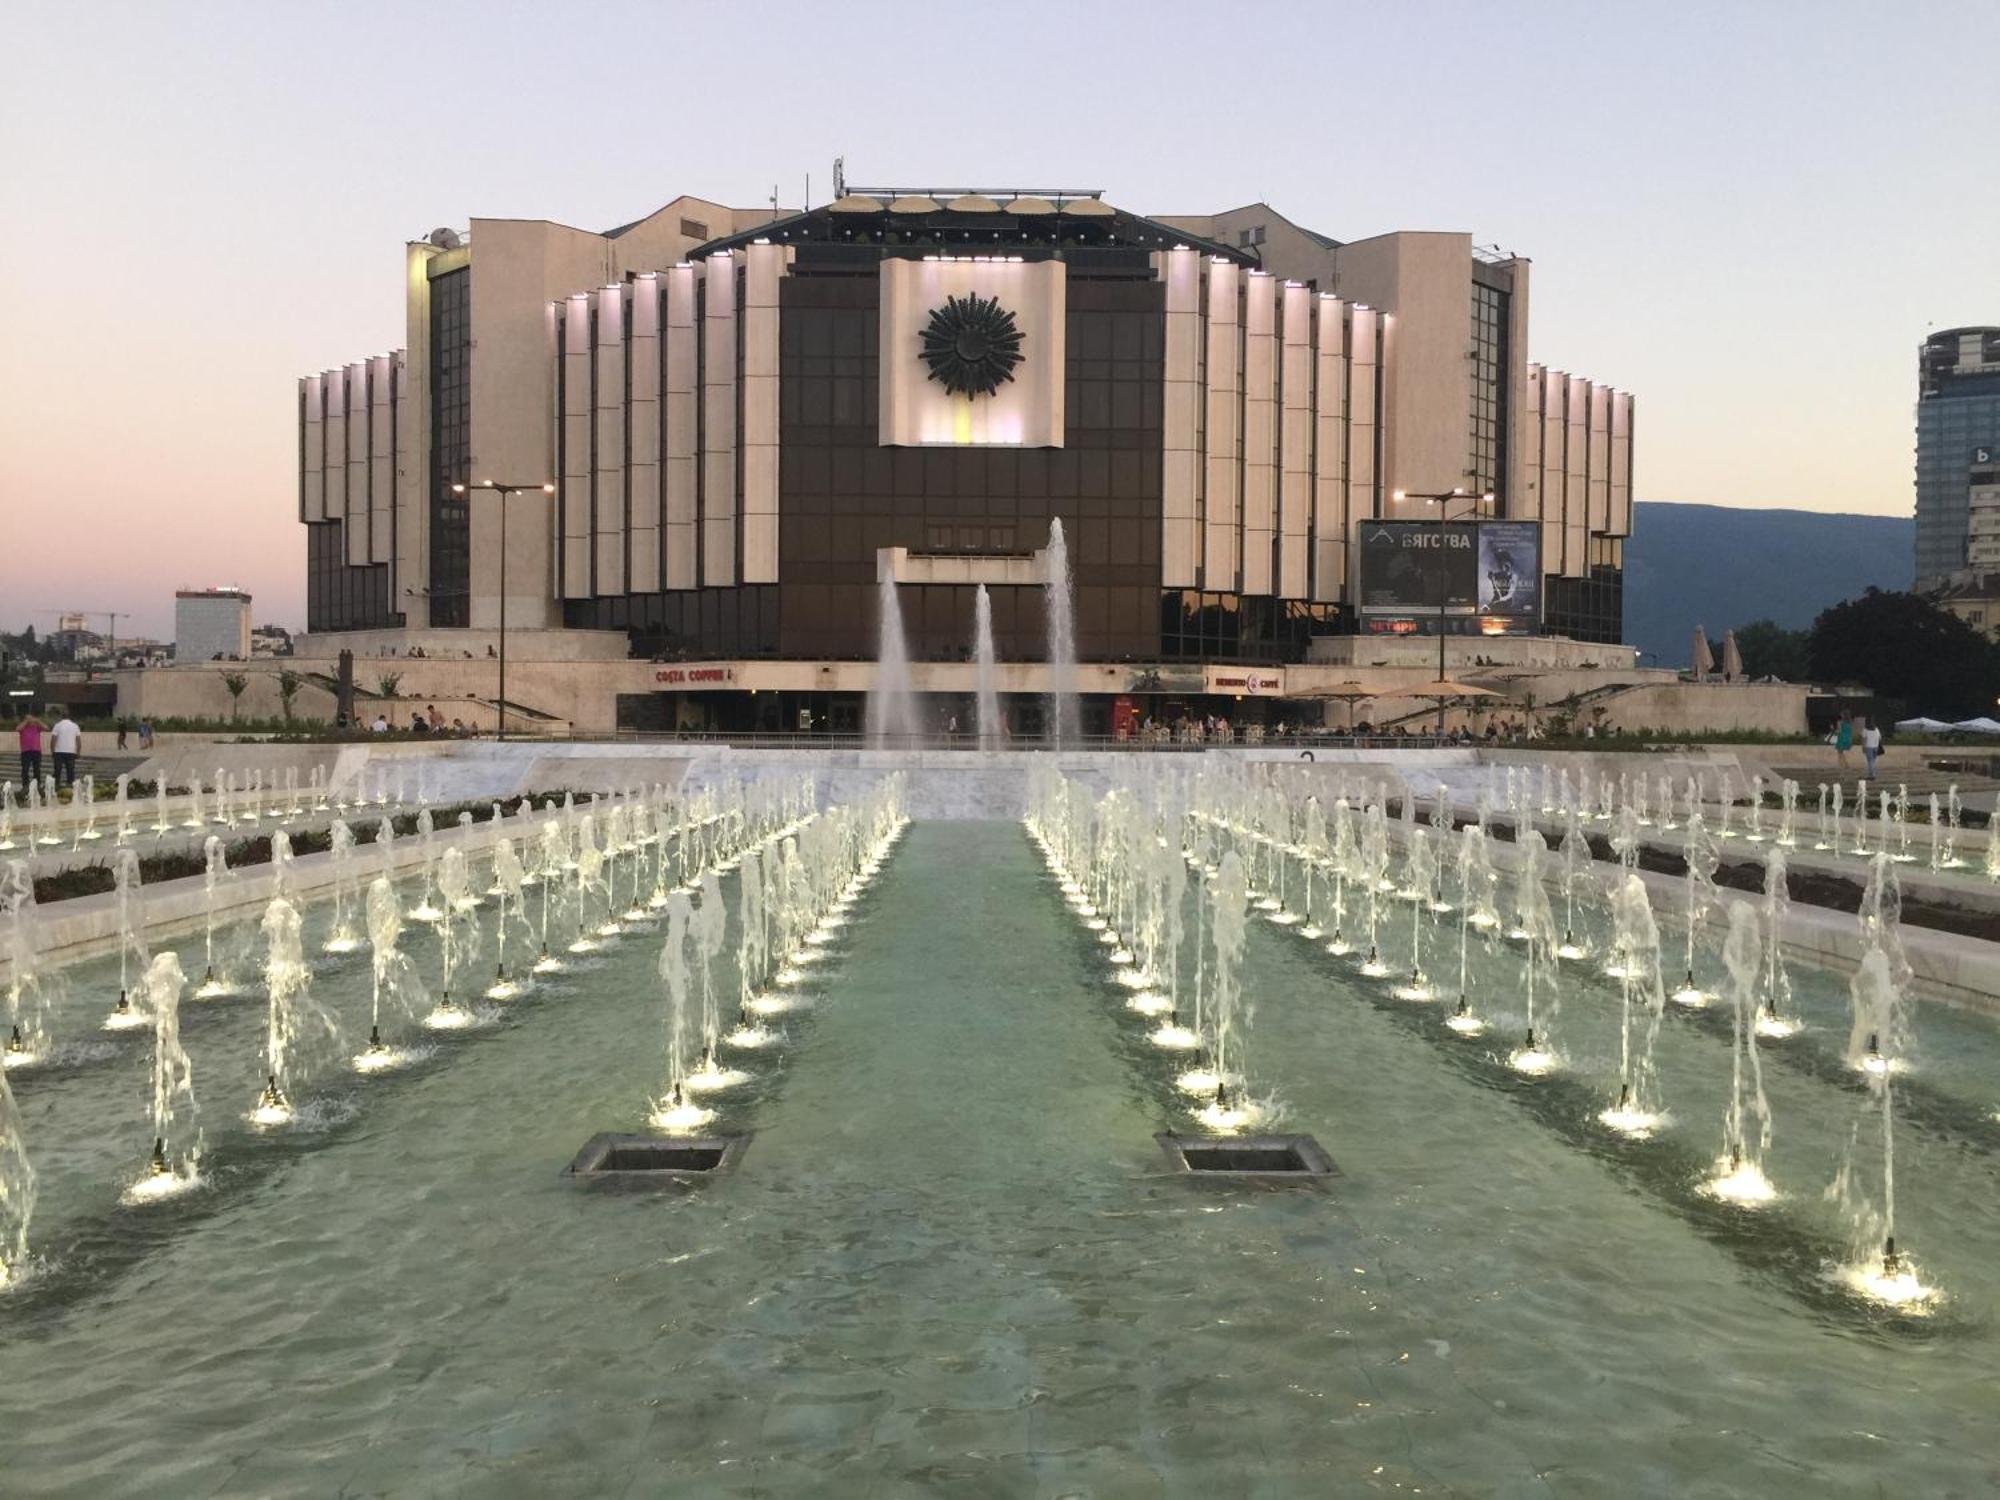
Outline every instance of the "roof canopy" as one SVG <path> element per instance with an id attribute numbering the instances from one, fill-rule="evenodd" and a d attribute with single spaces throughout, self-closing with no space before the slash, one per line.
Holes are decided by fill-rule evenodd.
<path id="1" fill-rule="evenodd" d="M 943 254 L 1046 253 L 1073 246 L 1120 248 L 1150 252 L 1183 246 L 1254 268 L 1259 262 L 1254 249 L 1222 245 L 1152 219 L 1116 208 L 1094 195 L 1061 196 L 965 191 L 947 195 L 936 192 L 885 192 L 881 194 L 851 192 L 827 205 L 711 241 L 691 253 L 698 256 L 736 249 L 758 240 L 797 245 L 879 246 L 885 253 L 913 249 Z"/>

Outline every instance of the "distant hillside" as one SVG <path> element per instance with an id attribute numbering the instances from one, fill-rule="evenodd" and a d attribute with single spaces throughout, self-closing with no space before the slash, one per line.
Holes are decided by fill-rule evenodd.
<path id="1" fill-rule="evenodd" d="M 1789 629 L 1809 626 L 1821 609 L 1873 587 L 1907 589 L 1913 578 L 1913 519 L 1781 509 L 1741 509 L 1699 504 L 1643 502 L 1634 505 L 1633 533 L 1625 549 L 1625 641 L 1657 655 L 1661 666 L 1687 666 L 1693 628 L 1703 624 L 1718 647 L 1723 631 L 1766 617 Z"/>

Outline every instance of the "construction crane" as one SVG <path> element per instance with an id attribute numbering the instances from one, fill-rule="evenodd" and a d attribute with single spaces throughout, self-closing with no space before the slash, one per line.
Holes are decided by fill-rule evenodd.
<path id="1" fill-rule="evenodd" d="M 86 619 L 93 617 L 105 617 L 109 629 L 105 639 L 107 657 L 115 659 L 116 635 L 116 620 L 131 617 L 131 612 L 103 610 L 65 609 L 45 609 L 34 612 L 37 617 L 53 617 L 59 620 L 66 618 Z"/>

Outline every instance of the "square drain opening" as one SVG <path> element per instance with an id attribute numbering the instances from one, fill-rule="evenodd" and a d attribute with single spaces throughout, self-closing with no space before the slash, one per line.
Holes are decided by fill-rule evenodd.
<path id="1" fill-rule="evenodd" d="M 1192 1177 L 1269 1182 L 1318 1180 L 1337 1174 L 1337 1167 L 1310 1135 L 1265 1136 L 1234 1138 L 1161 1134 L 1157 1138 L 1176 1170 Z"/>
<path id="2" fill-rule="evenodd" d="M 748 1136 L 685 1138 L 603 1133 L 589 1139 L 565 1172 L 580 1181 L 627 1186 L 664 1185 L 695 1182 L 724 1174 L 733 1167 L 747 1143 Z"/>

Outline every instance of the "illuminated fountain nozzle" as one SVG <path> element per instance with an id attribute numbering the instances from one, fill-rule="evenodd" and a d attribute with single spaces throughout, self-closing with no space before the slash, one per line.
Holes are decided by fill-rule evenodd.
<path id="1" fill-rule="evenodd" d="M 1468 997 L 1462 993 L 1452 1015 L 1447 1018 L 1447 1026 L 1456 1033 L 1469 1036 L 1481 1033 L 1485 1028 L 1485 1023 L 1471 1012 Z"/>
<path id="2" fill-rule="evenodd" d="M 150 1176 L 159 1177 L 168 1175 L 171 1170 L 165 1156 L 163 1137 L 157 1137 L 151 1156 L 149 1166 Z"/>

